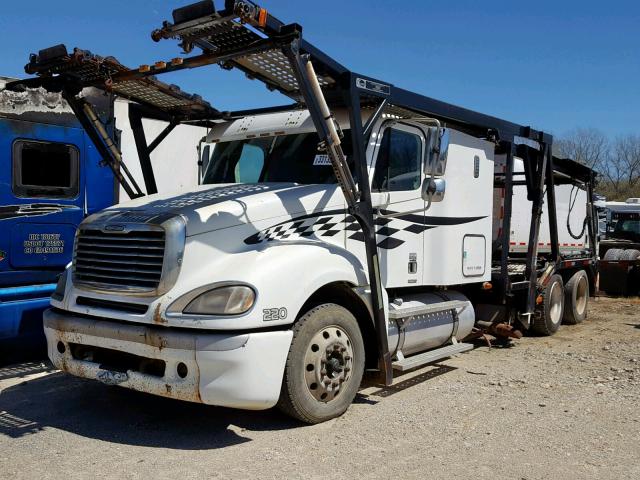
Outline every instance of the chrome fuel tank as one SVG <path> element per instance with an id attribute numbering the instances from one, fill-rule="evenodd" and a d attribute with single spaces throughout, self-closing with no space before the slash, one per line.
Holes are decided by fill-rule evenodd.
<path id="1" fill-rule="evenodd" d="M 400 352 L 406 356 L 439 347 L 449 342 L 454 335 L 458 340 L 464 338 L 471 332 L 475 322 L 475 313 L 472 303 L 462 294 L 455 291 L 444 291 L 435 293 L 410 294 L 396 299 L 390 303 L 389 310 L 388 340 L 390 352 L 395 353 Z M 444 308 L 439 310 L 438 303 Z M 428 313 L 419 313 L 426 310 Z"/>

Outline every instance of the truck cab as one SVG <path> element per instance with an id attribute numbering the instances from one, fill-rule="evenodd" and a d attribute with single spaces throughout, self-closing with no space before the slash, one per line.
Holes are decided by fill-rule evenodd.
<path id="1" fill-rule="evenodd" d="M 100 161 L 91 142 L 69 109 L 65 107 L 59 95 L 34 91 L 21 93 L 0 91 L 0 206 L 0 342 L 5 353 L 14 347 L 22 348 L 31 340 L 42 341 L 42 311 L 46 308 L 59 276 L 71 259 L 76 228 L 87 215 L 114 204 L 115 187 L 113 175 L 106 169 L 99 166 Z"/>
<path id="2" fill-rule="evenodd" d="M 606 231 L 606 239 L 600 242 L 600 289 L 610 295 L 634 296 L 640 293 L 640 206 L 637 202 L 629 201 L 625 202 L 607 202 L 607 215 L 608 219 Z"/>
<path id="3" fill-rule="evenodd" d="M 322 409 L 348 386 L 339 371 L 365 368 L 364 351 L 357 354 L 357 364 L 350 363 L 357 348 L 369 350 L 368 367 L 377 366 L 371 321 L 365 318 L 370 305 L 362 231 L 347 211 L 345 199 L 319 146 L 308 111 L 260 115 L 218 125 L 208 134 L 209 158 L 204 158 L 202 184 L 195 190 L 150 196 L 125 203 L 88 217 L 79 227 L 73 265 L 68 268 L 52 298 L 53 309 L 45 312 L 45 328 L 52 362 L 69 372 L 173 398 L 241 408 L 264 409 L 278 404 L 287 360 L 299 320 L 322 306 L 348 323 L 331 329 L 317 341 L 338 350 L 330 388 L 315 387 Z M 367 149 L 368 169 L 377 215 L 377 238 L 387 313 L 392 317 L 408 310 L 448 303 L 405 330 L 389 322 L 389 339 L 397 356 L 417 353 L 463 339 L 473 330 L 475 317 L 472 303 L 458 289 L 491 280 L 493 155 L 490 143 L 448 129 L 449 140 L 437 155 L 431 147 L 441 130 L 415 120 L 382 119 L 375 123 Z M 309 364 L 321 371 L 321 358 L 312 351 Z M 434 193 L 425 193 L 424 182 L 439 184 Z M 308 375 L 310 388 L 319 384 L 314 375 Z M 343 123 L 346 139 L 349 124 Z"/>

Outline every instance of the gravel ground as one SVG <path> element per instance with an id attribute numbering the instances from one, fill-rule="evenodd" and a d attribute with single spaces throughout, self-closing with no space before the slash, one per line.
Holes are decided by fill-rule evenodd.
<path id="1" fill-rule="evenodd" d="M 507 346 L 490 348 L 480 343 L 474 351 L 398 378 L 393 386 L 382 390 L 374 386 L 363 389 L 345 416 L 317 426 L 301 426 L 275 411 L 247 412 L 181 403 L 73 378 L 34 363 L 0 369 L 0 478 L 90 478 L 95 476 L 119 478 L 274 478 L 387 478 L 640 479 L 640 300 L 599 298 L 592 302 L 588 321 L 580 326 L 562 328 L 553 338 L 525 338 Z"/>

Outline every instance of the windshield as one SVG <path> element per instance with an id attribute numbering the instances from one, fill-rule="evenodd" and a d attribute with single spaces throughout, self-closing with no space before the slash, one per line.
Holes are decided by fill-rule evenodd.
<path id="1" fill-rule="evenodd" d="M 325 152 L 318 151 L 319 138 L 316 132 L 267 137 L 217 143 L 215 147 L 208 167 L 203 179 L 203 184 L 282 182 L 304 184 L 328 184 L 336 182 L 331 164 Z M 342 146 L 348 162 L 351 156 L 351 133 L 346 129 L 342 142 Z"/>
<path id="2" fill-rule="evenodd" d="M 614 236 L 625 237 L 636 237 L 640 236 L 640 213 L 619 213 L 612 215 L 612 221 L 615 225 L 613 232 Z"/>

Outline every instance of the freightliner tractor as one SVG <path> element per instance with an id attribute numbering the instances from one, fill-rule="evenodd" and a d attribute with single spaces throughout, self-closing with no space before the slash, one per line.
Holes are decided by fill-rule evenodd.
<path id="1" fill-rule="evenodd" d="M 301 25 L 285 24 L 252 1 L 228 1 L 219 9 L 209 0 L 180 8 L 152 34 L 153 41 L 176 39 L 185 55 L 129 69 L 114 59 L 59 45 L 32 55 L 25 71 L 36 76 L 10 85 L 11 90 L 41 88 L 62 93 L 102 157 L 117 175 L 123 162 L 83 90 L 89 86 L 136 103 L 144 118 L 210 129 L 200 148 L 198 188 L 141 197 L 121 174 L 117 177 L 132 200 L 84 219 L 76 235 L 73 260 L 58 284 L 44 320 L 50 358 L 58 368 L 76 376 L 176 399 L 244 409 L 266 409 L 275 406 L 303 422 L 316 423 L 341 415 L 353 401 L 366 369 L 373 382 L 390 386 L 395 375 L 471 349 L 469 339 L 486 334 L 517 338 L 527 331 L 552 336 L 562 324 L 583 322 L 596 280 L 596 220 L 592 205 L 594 173 L 583 165 L 551 156 L 552 137 L 538 130 L 448 104 L 351 71 L 303 39 Z M 239 71 L 292 99 L 286 106 L 223 112 L 202 99 L 159 81 L 157 75 L 214 64 Z M 136 142 L 145 185 L 155 180 L 145 141 Z M 176 169 L 182 169 L 193 145 L 184 145 L 184 156 L 175 156 Z M 583 206 L 567 209 L 569 195 Z"/>

